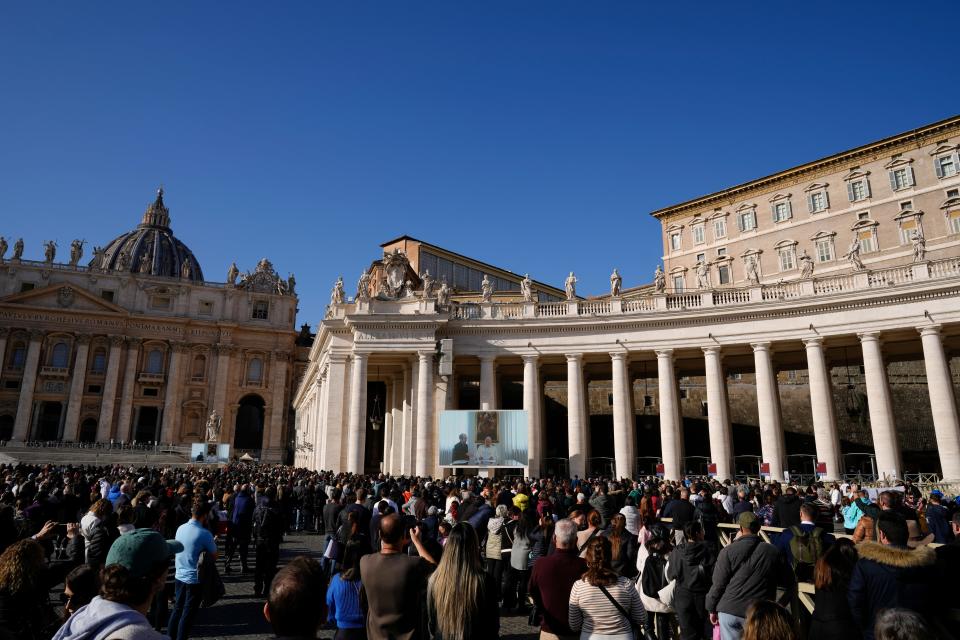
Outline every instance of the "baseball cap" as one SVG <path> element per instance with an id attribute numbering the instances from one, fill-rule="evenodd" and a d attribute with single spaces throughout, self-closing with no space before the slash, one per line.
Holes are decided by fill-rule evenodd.
<path id="1" fill-rule="evenodd" d="M 742 528 L 746 528 L 753 527 L 757 521 L 756 515 L 751 512 L 747 511 L 740 514 L 737 519 L 738 525 Z"/>
<path id="2" fill-rule="evenodd" d="M 111 546 L 106 559 L 105 565 L 120 564 L 129 570 L 134 577 L 140 577 L 146 575 L 157 564 L 172 557 L 176 554 L 184 550 L 183 544 L 175 540 L 165 540 L 161 534 L 151 529 L 138 529 L 128 534 L 121 535 Z"/>

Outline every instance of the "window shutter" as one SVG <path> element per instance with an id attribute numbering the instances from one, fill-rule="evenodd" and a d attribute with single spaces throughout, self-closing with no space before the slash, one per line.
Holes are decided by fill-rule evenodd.
<path id="1" fill-rule="evenodd" d="M 871 195 L 871 190 L 870 186 L 869 179 L 865 178 L 863 179 L 864 187 L 865 197 L 870 198 L 872 194 Z"/>
<path id="2" fill-rule="evenodd" d="M 814 202 L 812 193 L 811 193 L 807 195 L 808 212 L 810 213 L 814 213 L 815 211 Z"/>
<path id="3" fill-rule="evenodd" d="M 954 158 L 954 162 L 955 172 L 960 171 L 960 151 L 953 153 Z"/>
<path id="4" fill-rule="evenodd" d="M 786 205 L 786 209 L 787 219 L 791 219 L 792 217 L 792 202 L 787 200 Z"/>
<path id="5" fill-rule="evenodd" d="M 743 218 L 743 214 L 739 212 L 736 216 L 737 224 L 739 232 L 740 231 L 744 231 Z"/>
<path id="6" fill-rule="evenodd" d="M 936 157 L 934 161 L 935 170 L 937 178 L 944 178 L 943 170 L 940 163 L 940 157 Z"/>
<path id="7" fill-rule="evenodd" d="M 848 181 L 847 184 L 848 198 L 850 202 L 854 202 L 855 201 L 855 197 L 853 189 L 853 181 Z"/>
<path id="8" fill-rule="evenodd" d="M 915 182 L 914 171 L 912 166 L 906 167 L 907 173 L 908 184 L 911 186 L 915 186 Z"/>
<path id="9" fill-rule="evenodd" d="M 887 173 L 889 173 L 890 186 L 893 191 L 897 191 L 896 176 L 896 170 L 891 170 Z"/>
<path id="10" fill-rule="evenodd" d="M 771 205 L 772 219 L 772 220 L 775 224 L 778 220 L 777 215 L 777 203 L 776 202 Z"/>
<path id="11" fill-rule="evenodd" d="M 830 206 L 829 201 L 829 195 L 826 189 L 825 188 L 822 192 L 823 196 L 824 206 L 825 209 L 829 209 Z"/>

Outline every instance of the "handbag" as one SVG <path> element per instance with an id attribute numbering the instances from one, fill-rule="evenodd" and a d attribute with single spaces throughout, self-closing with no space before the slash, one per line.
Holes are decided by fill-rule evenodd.
<path id="1" fill-rule="evenodd" d="M 340 561 L 343 551 L 339 539 L 335 536 L 331 536 L 323 553 L 323 557 L 330 560 Z"/>
<path id="2" fill-rule="evenodd" d="M 668 607 L 672 609 L 673 605 L 676 585 L 676 580 L 670 580 L 668 584 L 658 591 L 658 600 Z"/>
<path id="3" fill-rule="evenodd" d="M 624 608 L 609 592 L 605 586 L 599 585 L 599 589 L 622 615 L 626 618 L 628 624 L 631 628 L 635 640 L 658 640 L 650 631 L 643 627 L 634 624 L 628 612 Z"/>

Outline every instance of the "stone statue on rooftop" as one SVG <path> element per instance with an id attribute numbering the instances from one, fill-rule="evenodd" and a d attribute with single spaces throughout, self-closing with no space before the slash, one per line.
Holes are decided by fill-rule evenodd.
<path id="1" fill-rule="evenodd" d="M 5 237 L 0 236 L 0 263 L 3 263 L 4 257 L 6 252 L 8 248 L 8 243 Z"/>
<path id="2" fill-rule="evenodd" d="M 483 274 L 481 285 L 481 302 L 488 303 L 492 301 L 492 296 L 494 292 L 494 288 L 487 275 Z"/>
<path id="3" fill-rule="evenodd" d="M 292 295 L 296 293 L 296 280 L 295 275 L 291 272 L 286 282 L 287 292 Z"/>
<path id="4" fill-rule="evenodd" d="M 622 279 L 621 275 L 615 267 L 610 277 L 611 295 L 613 297 L 619 297 L 621 293 Z"/>
<path id="5" fill-rule="evenodd" d="M 333 305 L 343 304 L 345 299 L 345 293 L 342 275 L 337 280 L 331 293 L 330 304 Z"/>
<path id="6" fill-rule="evenodd" d="M 521 280 L 520 287 L 521 292 L 522 296 L 524 302 L 533 302 L 533 296 L 532 281 L 529 276 L 529 274 L 525 274 L 524 278 Z"/>
<path id="7" fill-rule="evenodd" d="M 231 286 L 235 286 L 237 278 L 239 274 L 239 270 L 235 262 L 232 262 L 228 271 L 226 280 L 227 284 Z"/>
<path id="8" fill-rule="evenodd" d="M 222 423 L 222 419 L 216 410 L 212 410 L 206 423 L 206 438 L 208 443 L 214 443 L 218 442 Z"/>
<path id="9" fill-rule="evenodd" d="M 576 299 L 576 287 L 577 279 L 573 271 L 571 271 L 565 281 L 565 286 L 566 298 L 569 302 Z"/>
<path id="10" fill-rule="evenodd" d="M 437 304 L 442 307 L 446 307 L 449 303 L 450 299 L 450 289 L 447 283 L 445 278 L 442 280 L 437 292 Z"/>
<path id="11" fill-rule="evenodd" d="M 407 298 L 414 297 L 413 286 L 412 281 L 408 279 L 404 282 L 402 297 Z"/>
<path id="12" fill-rule="evenodd" d="M 116 271 L 125 271 L 128 265 L 129 259 L 128 254 L 124 251 L 120 251 L 116 261 Z"/>
<path id="13" fill-rule="evenodd" d="M 423 284 L 423 289 L 422 298 L 427 299 L 433 297 L 433 293 L 434 281 L 430 274 L 429 270 L 425 270 L 425 272 L 421 275 L 421 279 Z"/>
<path id="14" fill-rule="evenodd" d="M 659 263 L 655 269 L 654 288 L 656 293 L 664 293 L 666 288 L 666 280 L 665 275 Z"/>
<path id="15" fill-rule="evenodd" d="M 860 271 L 866 269 L 861 259 L 860 255 L 862 248 L 860 239 L 855 235 L 844 257 L 848 259 L 853 266 L 855 270 Z"/>
<path id="16" fill-rule="evenodd" d="M 14 244 L 12 259 L 15 261 L 19 261 L 23 255 L 24 245 L 23 238 L 19 238 Z"/>
<path id="17" fill-rule="evenodd" d="M 44 243 L 45 251 L 44 250 L 45 258 L 45 262 L 49 264 L 53 263 L 56 255 L 57 245 L 55 241 L 51 240 Z"/>
<path id="18" fill-rule="evenodd" d="M 181 266 L 180 273 L 181 278 L 186 279 L 190 279 L 192 271 L 191 264 L 188 258 L 185 258 Z"/>
<path id="19" fill-rule="evenodd" d="M 362 272 L 357 285 L 356 301 L 369 301 L 369 293 L 370 275 L 366 267 Z"/>
<path id="20" fill-rule="evenodd" d="M 923 262 L 925 259 L 926 249 L 925 238 L 920 230 L 921 229 L 915 229 L 911 235 L 911 240 L 913 248 L 914 262 Z"/>
<path id="21" fill-rule="evenodd" d="M 83 246 L 86 241 L 84 240 L 76 239 L 71 242 L 70 257 L 70 267 L 76 267 L 83 255 Z"/>
<path id="22" fill-rule="evenodd" d="M 810 279 L 813 275 L 815 265 L 812 259 L 806 251 L 802 249 L 798 258 L 800 265 L 801 272 L 800 274 L 802 279 Z"/>
<path id="23" fill-rule="evenodd" d="M 747 280 L 751 285 L 755 285 L 759 284 L 759 275 L 755 258 L 751 256 L 746 259 L 746 263 L 745 267 Z"/>
<path id="24" fill-rule="evenodd" d="M 710 288 L 709 268 L 710 264 L 703 259 L 699 259 L 696 265 L 697 289 L 706 289 Z"/>

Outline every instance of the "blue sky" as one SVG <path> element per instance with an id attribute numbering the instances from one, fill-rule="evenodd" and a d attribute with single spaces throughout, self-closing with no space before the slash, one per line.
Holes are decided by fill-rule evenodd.
<path id="1" fill-rule="evenodd" d="M 76 236 L 100 245 L 137 224 L 158 183 L 164 184 L 176 234 L 196 252 L 208 279 L 222 280 L 232 259 L 244 270 L 268 256 L 283 275 L 295 271 L 301 292 L 300 323 L 318 321 L 336 276 L 343 274 L 351 289 L 362 267 L 378 256 L 378 244 L 404 233 L 557 285 L 575 269 L 581 294 L 603 293 L 614 265 L 624 274 L 624 287 L 648 281 L 661 253 L 659 230 L 649 211 L 953 115 L 958 101 L 955 33 L 960 5 L 872 3 L 422 2 L 228 2 L 6 3 L 0 13 L 0 235 L 26 238 L 26 258 L 42 256 L 41 242 L 52 237 L 64 247 Z"/>

